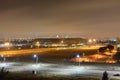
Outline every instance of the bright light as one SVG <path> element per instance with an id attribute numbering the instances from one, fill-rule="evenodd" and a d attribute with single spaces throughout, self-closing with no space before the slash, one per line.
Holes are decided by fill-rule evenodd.
<path id="1" fill-rule="evenodd" d="M 89 39 L 88 42 L 91 43 L 92 41 L 93 40 Z"/>
<path id="2" fill-rule="evenodd" d="M 37 55 L 35 54 L 32 56 L 35 58 L 37 58 Z"/>
<path id="3" fill-rule="evenodd" d="M 38 42 L 37 40 L 36 44 L 40 44 L 39 40 Z"/>
<path id="4" fill-rule="evenodd" d="M 40 47 L 40 42 L 38 41 L 34 44 L 38 47 Z"/>
<path id="5" fill-rule="evenodd" d="M 96 39 L 93 39 L 93 42 L 96 42 Z"/>
<path id="6" fill-rule="evenodd" d="M 0 63 L 0 67 L 5 67 L 10 66 L 5 63 Z"/>
<path id="7" fill-rule="evenodd" d="M 78 54 L 75 56 L 78 58 L 80 58 L 80 55 Z"/>
<path id="8" fill-rule="evenodd" d="M 6 46 L 10 46 L 10 43 L 9 42 L 5 42 L 4 45 Z"/>

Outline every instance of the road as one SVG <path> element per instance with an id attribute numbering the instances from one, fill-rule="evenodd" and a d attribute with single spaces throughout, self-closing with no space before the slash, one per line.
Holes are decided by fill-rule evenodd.
<path id="1" fill-rule="evenodd" d="M 111 66 L 100 67 L 102 66 L 98 67 L 97 65 L 97 67 L 93 66 L 89 66 L 88 64 L 88 66 L 84 66 L 80 65 L 81 66 L 75 65 L 70 65 L 62 64 L 58 64 L 42 63 L 36 63 L 38 64 L 34 63 L 18 62 L 3 62 L 1 63 L 0 64 L 1 69 L 3 67 L 4 67 L 11 72 L 26 72 L 24 73 L 28 74 L 32 73 L 32 69 L 33 70 L 37 71 L 37 75 L 42 75 L 40 74 L 45 75 L 53 76 L 54 75 L 59 76 L 64 75 L 62 76 L 69 75 L 79 75 L 77 74 L 86 75 L 97 76 L 101 77 L 104 71 L 106 70 L 108 73 L 110 77 L 114 76 L 112 75 L 117 73 L 120 74 L 120 68 L 117 66 L 111 67 L 113 66 L 109 67 Z M 112 69 L 115 68 L 114 70 Z"/>

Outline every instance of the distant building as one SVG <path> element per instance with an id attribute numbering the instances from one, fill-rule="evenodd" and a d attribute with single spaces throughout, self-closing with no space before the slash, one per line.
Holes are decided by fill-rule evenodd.
<path id="1" fill-rule="evenodd" d="M 38 42 L 39 42 L 41 47 L 68 47 L 81 46 L 86 43 L 86 39 L 78 38 L 38 38 L 40 39 L 35 39 L 34 42 L 35 45 L 37 41 Z"/>

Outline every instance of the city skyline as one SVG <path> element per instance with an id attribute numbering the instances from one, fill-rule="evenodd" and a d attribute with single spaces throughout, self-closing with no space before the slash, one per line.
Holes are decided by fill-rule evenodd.
<path id="1" fill-rule="evenodd" d="M 119 17 L 120 12 L 119 8 L 120 8 L 119 2 L 120 2 L 119 0 L 98 0 L 100 1 L 93 0 L 33 0 L 2 0 L 0 4 L 0 38 L 4 38 L 11 37 L 15 38 L 24 37 L 55 37 L 56 35 L 74 37 L 93 37 L 97 38 L 102 37 L 119 37 L 120 23 L 120 15 Z"/>

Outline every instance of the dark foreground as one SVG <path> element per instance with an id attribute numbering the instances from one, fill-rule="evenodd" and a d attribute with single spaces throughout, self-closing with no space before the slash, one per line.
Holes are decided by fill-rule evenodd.
<path id="1" fill-rule="evenodd" d="M 85 77 L 81 76 L 80 76 L 68 77 L 69 76 L 65 77 L 55 77 L 57 76 L 49 77 L 40 76 L 32 75 L 21 75 L 23 76 L 18 75 L 20 76 L 14 75 L 15 76 L 11 75 L 6 75 L 8 76 L 1 77 L 0 80 L 99 80 L 101 79 L 94 77 L 89 77 L 91 76 L 87 77 L 83 76 Z"/>
<path id="2" fill-rule="evenodd" d="M 0 74 L 0 80 L 101 80 L 101 77 L 96 76 L 84 75 L 78 75 L 64 76 L 58 76 L 60 77 L 56 76 L 47 76 L 35 75 L 31 74 L 27 75 L 29 74 L 19 73 L 9 73 L 5 74 Z M 110 79 L 108 80 L 120 80 L 120 79 L 114 78 L 112 78 Z"/>

